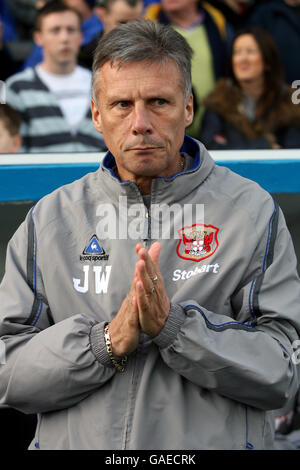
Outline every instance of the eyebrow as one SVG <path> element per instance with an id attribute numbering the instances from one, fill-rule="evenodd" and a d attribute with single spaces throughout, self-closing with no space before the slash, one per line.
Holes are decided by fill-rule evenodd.
<path id="1" fill-rule="evenodd" d="M 62 29 L 63 28 L 67 29 L 78 30 L 79 32 L 80 28 L 78 26 L 72 25 L 55 25 L 48 28 L 49 31 L 54 30 Z"/>

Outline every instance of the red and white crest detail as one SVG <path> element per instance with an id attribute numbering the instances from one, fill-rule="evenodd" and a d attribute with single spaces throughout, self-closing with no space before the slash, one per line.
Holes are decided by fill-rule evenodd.
<path id="1" fill-rule="evenodd" d="M 200 261 L 211 256 L 216 250 L 219 244 L 217 238 L 218 228 L 211 225 L 199 224 L 192 224 L 194 225 L 184 227 L 178 231 L 180 238 L 177 248 L 177 252 L 178 256 L 184 259 L 196 261 Z"/>

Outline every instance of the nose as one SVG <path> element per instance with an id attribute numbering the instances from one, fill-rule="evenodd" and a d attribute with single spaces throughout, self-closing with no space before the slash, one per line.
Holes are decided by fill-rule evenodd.
<path id="1" fill-rule="evenodd" d="M 60 36 L 61 42 L 62 40 L 64 42 L 69 41 L 70 37 L 70 33 L 69 32 L 66 28 L 62 28 L 60 32 Z"/>
<path id="2" fill-rule="evenodd" d="M 135 103 L 133 114 L 132 123 L 132 131 L 134 135 L 143 134 L 141 135 L 151 134 L 152 132 L 152 126 L 150 118 L 150 113 L 144 103 L 140 102 L 141 103 Z"/>
<path id="3" fill-rule="evenodd" d="M 248 59 L 248 55 L 249 56 L 247 51 L 245 50 L 241 50 L 238 55 L 237 59 L 240 61 L 243 61 Z"/>

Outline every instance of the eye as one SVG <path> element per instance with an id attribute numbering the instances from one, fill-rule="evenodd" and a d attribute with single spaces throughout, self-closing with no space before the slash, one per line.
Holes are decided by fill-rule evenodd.
<path id="1" fill-rule="evenodd" d="M 164 106 L 162 105 L 166 104 L 167 101 L 163 98 L 153 98 L 152 103 L 153 104 L 156 106 Z"/>
<path id="2" fill-rule="evenodd" d="M 72 27 L 68 28 L 67 29 L 69 34 L 74 34 L 79 31 L 78 29 L 74 28 L 70 28 Z"/>
<path id="3" fill-rule="evenodd" d="M 118 106 L 123 109 L 127 108 L 129 105 L 129 101 L 120 101 L 119 103 L 118 101 Z"/>

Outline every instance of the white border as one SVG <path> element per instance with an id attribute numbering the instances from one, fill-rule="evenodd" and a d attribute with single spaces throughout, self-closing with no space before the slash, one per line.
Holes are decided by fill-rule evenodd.
<path id="1" fill-rule="evenodd" d="M 89 153 L 60 153 L 30 154 L 26 153 L 22 154 L 0 154 L 0 165 L 28 165 L 71 164 L 100 163 L 104 157 L 105 153 L 87 152 Z M 274 160 L 300 160 L 300 149 L 287 150 L 283 149 L 276 150 L 231 150 L 223 151 L 221 150 L 209 152 L 215 161 L 251 161 Z"/>

